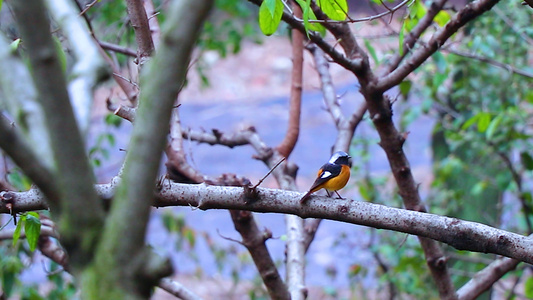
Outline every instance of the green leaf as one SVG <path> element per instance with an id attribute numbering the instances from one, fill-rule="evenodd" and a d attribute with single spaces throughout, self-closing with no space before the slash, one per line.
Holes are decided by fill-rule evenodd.
<path id="1" fill-rule="evenodd" d="M 122 121 L 122 118 L 114 114 L 110 113 L 105 116 L 105 121 L 106 125 L 112 126 L 117 128 L 121 125 Z"/>
<path id="2" fill-rule="evenodd" d="M 404 19 L 404 20 L 401 27 L 399 34 L 399 54 L 402 55 L 403 55 L 404 39 L 406 28 L 406 20 L 408 19 Z"/>
<path id="3" fill-rule="evenodd" d="M 277 0 L 264 0 L 262 4 L 266 4 L 265 5 L 270 13 L 272 18 L 275 16 L 276 4 Z"/>
<path id="4" fill-rule="evenodd" d="M 528 170 L 533 170 L 533 158 L 526 152 L 522 152 L 520 155 L 522 165 Z"/>
<path id="5" fill-rule="evenodd" d="M 438 72 L 443 74 L 446 73 L 447 66 L 447 62 L 445 56 L 440 51 L 436 51 L 431 57 L 437 67 Z"/>
<path id="6" fill-rule="evenodd" d="M 0 272 L 1 284 L 2 284 L 1 288 L 3 291 L 3 295 L 9 299 L 15 287 L 16 279 L 23 268 L 24 267 L 19 257 L 15 256 L 9 255 L 10 256 L 4 257 L 0 260 L 0 266 L 1 274 Z"/>
<path id="7" fill-rule="evenodd" d="M 360 186 L 359 184 L 359 193 L 362 198 L 366 201 L 370 201 L 370 194 L 366 186 L 361 184 Z"/>
<path id="8" fill-rule="evenodd" d="M 192 230 L 192 229 L 188 229 L 184 231 L 185 238 L 186 238 L 189 244 L 192 248 L 194 248 L 196 243 L 196 236 L 195 231 Z"/>
<path id="9" fill-rule="evenodd" d="M 403 80 L 399 85 L 400 92 L 404 98 L 405 99 L 407 99 L 410 91 L 412 87 L 412 82 L 409 80 Z"/>
<path id="10" fill-rule="evenodd" d="M 378 64 L 379 66 L 379 61 L 375 50 L 374 48 L 368 40 L 369 39 L 364 39 L 364 44 L 372 58 L 377 67 Z"/>
<path id="11" fill-rule="evenodd" d="M 446 11 L 444 10 L 442 10 L 435 16 L 434 21 L 441 27 L 443 27 L 451 18 L 450 14 Z"/>
<path id="12" fill-rule="evenodd" d="M 346 19 L 348 10 L 348 5 L 346 0 L 317 0 L 316 3 L 321 9 L 330 19 L 339 21 L 343 21 Z"/>
<path id="13" fill-rule="evenodd" d="M 478 130 L 478 132 L 482 133 L 486 131 L 489 125 L 491 120 L 491 116 L 490 113 L 484 112 L 483 112 L 479 114 L 480 116 L 477 124 Z"/>
<path id="14" fill-rule="evenodd" d="M 533 298 L 533 277 L 529 276 L 531 277 L 528 277 L 524 285 L 524 293 L 527 299 L 528 298 Z"/>
<path id="15" fill-rule="evenodd" d="M 25 224 L 26 216 L 27 215 L 21 215 L 19 218 L 19 222 L 18 222 L 13 235 L 13 245 L 14 247 L 17 243 L 20 237 L 21 232 L 23 224 L 24 222 Z"/>
<path id="16" fill-rule="evenodd" d="M 410 17 L 415 20 L 417 24 L 419 20 L 426 15 L 427 11 L 427 10 L 423 2 L 419 0 L 416 0 L 410 8 Z M 413 28 L 415 24 L 416 25 L 415 23 L 413 26 Z"/>
<path id="17" fill-rule="evenodd" d="M 473 196 L 478 196 L 487 188 L 488 184 L 486 181 L 479 181 L 472 187 L 471 191 L 470 191 Z"/>
<path id="18" fill-rule="evenodd" d="M 18 49 L 21 41 L 21 39 L 19 38 L 10 43 L 10 49 L 11 53 L 15 53 Z M 1 0 L 0 2 L 1 4 Z"/>
<path id="19" fill-rule="evenodd" d="M 472 125 L 476 123 L 479 118 L 479 114 L 476 114 L 469 119 L 461 126 L 461 130 L 465 130 L 472 126 Z"/>
<path id="20" fill-rule="evenodd" d="M 34 212 L 28 212 L 25 224 L 25 229 L 26 239 L 28 242 L 30 249 L 30 251 L 35 251 L 38 241 L 40 234 L 41 228 L 41 224 L 38 213 Z"/>
<path id="21" fill-rule="evenodd" d="M 266 0 L 262 2 L 259 11 L 259 25 L 262 32 L 267 36 L 271 35 L 275 33 L 280 23 L 283 12 L 283 3 L 279 0 Z M 271 2 L 274 2 L 274 9 L 272 13 L 271 6 Z"/>
<path id="22" fill-rule="evenodd" d="M 29 179 L 29 178 L 24 175 L 20 170 L 16 169 L 8 174 L 7 177 L 9 182 L 17 189 L 21 191 L 30 189 L 32 183 Z"/>
<path id="23" fill-rule="evenodd" d="M 486 135 L 486 139 L 489 140 L 492 138 L 495 132 L 499 127 L 503 119 L 503 114 L 498 114 L 490 123 L 485 133 Z"/>
<path id="24" fill-rule="evenodd" d="M 302 9 L 303 15 L 304 27 L 309 38 L 309 31 L 314 31 L 318 32 L 322 35 L 325 35 L 326 32 L 325 27 L 318 23 L 312 23 L 308 21 L 313 20 L 317 20 L 316 16 L 310 7 L 310 0 L 304 1 L 306 0 L 296 0 L 296 1 L 300 6 Z"/>
<path id="25" fill-rule="evenodd" d="M 56 50 L 61 67 L 64 73 L 66 73 L 67 67 L 67 58 L 64 50 L 60 40 L 55 36 L 53 36 L 53 39 L 55 44 Z"/>

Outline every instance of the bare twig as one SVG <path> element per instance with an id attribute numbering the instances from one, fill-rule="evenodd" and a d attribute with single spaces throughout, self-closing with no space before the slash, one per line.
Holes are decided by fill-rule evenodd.
<path id="1" fill-rule="evenodd" d="M 84 9 L 79 13 L 79 16 L 82 16 L 98 2 L 98 0 L 94 0 L 94 1 L 86 5 Z"/>
<path id="2" fill-rule="evenodd" d="M 159 281 L 158 287 L 162 289 L 180 299 L 187 300 L 200 300 L 203 299 L 188 289 L 180 283 L 169 278 L 164 278 Z"/>
<path id="3" fill-rule="evenodd" d="M 252 187 L 252 189 L 255 189 L 257 187 L 271 174 L 282 162 L 286 160 L 286 157 L 284 156 L 271 168 L 267 174 L 260 179 L 257 184 Z"/>
<path id="4" fill-rule="evenodd" d="M 293 63 L 291 75 L 290 103 L 288 128 L 285 136 L 282 142 L 276 147 L 282 156 L 289 157 L 297 142 L 300 130 L 301 106 L 302 91 L 303 71 L 303 52 L 304 34 L 295 29 L 292 29 L 292 59 Z M 293 2 L 293 10 L 296 17 L 301 16 L 302 12 L 300 6 L 295 2 Z"/>
<path id="5" fill-rule="evenodd" d="M 533 226 L 531 223 L 530 217 L 532 214 L 532 209 L 528 202 L 529 202 L 525 195 L 525 191 L 523 190 L 522 177 L 518 170 L 516 169 L 514 164 L 506 153 L 499 151 L 496 148 L 495 151 L 500 157 L 503 161 L 509 171 L 510 172 L 518 190 L 518 197 L 520 201 L 523 210 L 523 214 L 525 219 L 528 230 L 528 234 L 533 233 Z"/>
<path id="6" fill-rule="evenodd" d="M 507 273 L 512 270 L 516 268 L 520 261 L 514 259 L 508 258 L 499 258 L 486 267 L 482 270 L 476 273 L 474 277 L 464 285 L 457 291 L 458 299 L 461 300 L 466 300 L 475 299 L 482 293 L 490 288 L 495 282 L 499 280 Z"/>
<path id="7" fill-rule="evenodd" d="M 133 123 L 135 119 L 136 114 L 136 110 L 137 109 L 126 106 L 120 104 L 118 105 L 114 105 L 109 98 L 108 100 L 107 98 L 106 102 L 108 110 L 112 111 L 113 113 L 114 114 Z"/>
<path id="8" fill-rule="evenodd" d="M 156 50 L 159 46 L 160 38 L 160 28 L 159 23 L 156 16 L 160 13 L 155 11 L 153 1 L 151 0 L 144 0 L 143 2 L 144 8 L 148 17 L 148 22 L 154 45 L 154 46 Z"/>
<path id="9" fill-rule="evenodd" d="M 128 14 L 130 21 L 135 33 L 136 42 L 138 46 L 137 59 L 136 63 L 140 66 L 143 65 L 146 60 L 151 56 L 154 50 L 154 45 L 151 34 L 146 11 L 143 5 L 143 1 L 139 0 L 126 0 Z"/>
<path id="10" fill-rule="evenodd" d="M 98 41 L 98 44 L 104 49 L 112 51 L 126 55 L 132 57 L 137 57 L 137 53 L 133 50 L 129 48 L 122 46 L 110 43 L 103 41 Z"/>
<path id="11" fill-rule="evenodd" d="M 170 132 L 170 140 L 165 150 L 168 160 L 165 164 L 169 178 L 178 182 L 199 183 L 204 182 L 204 176 L 194 168 L 187 162 L 186 154 L 183 148 L 183 142 L 181 124 L 179 116 L 179 109 L 173 109 Z"/>
<path id="12" fill-rule="evenodd" d="M 480 0 L 469 3 L 454 16 L 451 19 L 445 26 L 437 30 L 432 36 L 425 47 L 421 47 L 413 51 L 411 57 L 400 66 L 390 73 L 385 72 L 383 77 L 378 80 L 375 87 L 376 91 L 385 91 L 400 83 L 404 78 L 424 62 L 429 57 L 445 44 L 446 41 L 463 26 L 470 21 L 492 8 L 500 0 Z M 393 68 L 388 69 L 392 70 Z"/>
<path id="13" fill-rule="evenodd" d="M 121 75 L 120 76 L 120 71 L 118 67 L 108 54 L 104 51 L 103 47 L 98 44 L 100 53 L 104 59 L 112 69 L 113 77 L 124 93 L 128 99 L 133 105 L 137 105 L 138 94 L 138 86 L 133 84 L 131 80 L 128 79 Z"/>
<path id="14" fill-rule="evenodd" d="M 97 85 L 108 78 L 110 74 L 105 62 L 100 56 L 96 45 L 90 34 L 85 22 L 79 17 L 78 10 L 73 1 L 65 0 L 46 0 L 49 10 L 48 10 L 51 15 L 59 25 L 63 34 L 69 39 L 69 47 L 72 52 L 73 61 L 71 70 L 69 75 L 68 88 L 69 95 L 73 110 L 80 130 L 84 136 L 88 133 L 88 130 L 91 119 L 91 111 L 93 100 L 93 92 Z"/>
<path id="15" fill-rule="evenodd" d="M 39 188 L 52 203 L 57 206 L 59 198 L 59 188 L 54 180 L 56 178 L 48 167 L 43 165 L 32 149 L 28 146 L 20 134 L 13 125 L 9 123 L 5 116 L 0 115 L 0 146 L 6 154 L 8 154 L 13 160 L 22 170 Z"/>
<path id="16" fill-rule="evenodd" d="M 188 139 L 202 143 L 206 143 L 210 145 L 219 145 L 226 146 L 232 148 L 237 146 L 241 146 L 249 144 L 249 140 L 251 136 L 255 133 L 255 127 L 249 127 L 249 128 L 233 133 L 225 133 L 220 131 L 216 129 L 212 129 L 211 132 L 199 131 L 195 131 L 191 129 L 182 130 L 182 134 L 184 138 Z"/>
<path id="17" fill-rule="evenodd" d="M 477 60 L 506 70 L 515 74 L 530 78 L 533 78 L 533 73 L 528 72 L 517 68 L 513 66 L 485 57 L 456 50 L 449 47 L 443 47 L 441 51 L 450 53 L 459 56 Z"/>
<path id="18" fill-rule="evenodd" d="M 384 75 L 388 74 L 397 68 L 401 62 L 414 46 L 421 36 L 429 27 L 432 24 L 435 17 L 442 9 L 447 2 L 447 0 L 434 0 L 429 6 L 427 13 L 421 18 L 413 29 L 405 36 L 403 46 L 403 51 L 397 51 L 391 59 L 387 63 L 382 74 Z"/>
<path id="19" fill-rule="evenodd" d="M 273 235 L 269 230 L 260 231 L 251 212 L 240 210 L 230 210 L 230 212 L 235 228 L 242 236 L 242 243 L 248 250 L 263 280 L 271 298 L 272 299 L 291 299 L 291 296 L 276 267 L 264 242 Z"/>

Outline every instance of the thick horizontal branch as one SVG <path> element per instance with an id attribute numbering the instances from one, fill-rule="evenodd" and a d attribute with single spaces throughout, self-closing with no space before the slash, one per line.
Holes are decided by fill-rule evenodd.
<path id="1" fill-rule="evenodd" d="M 234 209 L 268 213 L 284 213 L 297 215 L 304 218 L 321 218 L 377 228 L 397 231 L 424 237 L 440 241 L 461 250 L 497 254 L 512 258 L 529 263 L 533 263 L 533 239 L 525 236 L 481 224 L 448 217 L 396 208 L 361 201 L 334 199 L 326 197 L 312 196 L 308 202 L 303 206 L 298 203 L 303 193 L 273 189 L 258 188 L 258 193 L 251 204 L 245 204 L 250 201 L 240 187 L 229 187 L 211 186 L 203 184 L 181 184 L 165 181 L 162 185 L 160 191 L 155 194 L 156 200 L 153 205 L 157 207 L 174 206 L 188 206 L 198 208 L 202 210 L 215 209 Z M 44 199 L 36 189 L 25 192 L 8 192 L 14 200 L 14 206 L 16 210 L 43 209 L 47 207 Z M 97 191 L 103 199 L 110 199 L 114 188 L 111 184 L 96 185 Z M 0 213 L 10 213 L 4 203 L 0 203 Z M 246 195 L 256 195 L 251 192 Z"/>

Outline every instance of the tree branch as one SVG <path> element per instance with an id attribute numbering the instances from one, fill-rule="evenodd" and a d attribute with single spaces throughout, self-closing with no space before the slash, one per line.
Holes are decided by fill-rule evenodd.
<path id="1" fill-rule="evenodd" d="M 267 231 L 264 232 L 260 231 L 251 212 L 238 210 L 230 210 L 230 214 L 236 230 L 238 231 L 242 238 L 242 243 L 247 249 L 251 256 L 271 298 L 274 299 L 289 299 L 291 298 L 287 288 L 280 275 L 265 243 L 269 237 Z M 182 132 L 177 109 L 174 113 L 175 120 L 172 124 L 171 135 L 171 140 L 167 149 L 167 155 L 170 160 L 166 163 L 169 178 L 183 182 L 188 182 L 197 183 L 204 182 L 204 176 L 189 165 L 185 158 L 182 143 Z M 225 186 L 238 186 L 240 187 L 249 186 L 249 180 L 244 178 L 239 178 L 230 174 L 224 174 L 218 178 L 213 180 L 209 180 L 209 184 Z"/>
<path id="2" fill-rule="evenodd" d="M 146 12 L 142 0 L 126 0 L 128 14 L 130 21 L 135 33 L 136 44 L 138 45 L 137 58 L 137 65 L 142 66 L 147 59 L 151 56 L 154 50 L 154 46 Z"/>
<path id="3" fill-rule="evenodd" d="M 219 145 L 226 146 L 232 148 L 237 146 L 241 146 L 249 144 L 249 140 L 252 134 L 256 134 L 255 127 L 249 127 L 245 129 L 237 132 L 232 133 L 228 133 L 222 132 L 216 129 L 212 129 L 211 132 L 200 131 L 196 131 L 189 129 L 182 131 L 183 138 L 188 139 L 202 143 L 206 143 L 210 145 Z"/>
<path id="4" fill-rule="evenodd" d="M 180 299 L 187 300 L 201 300 L 202 298 L 195 294 L 180 283 L 169 278 L 163 278 L 159 283 L 158 287 L 166 291 L 171 294 Z"/>
<path id="5" fill-rule="evenodd" d="M 411 57 L 395 70 L 380 79 L 376 85 L 376 91 L 380 91 L 383 92 L 398 84 L 408 75 L 422 64 L 429 57 L 439 49 L 446 42 L 449 37 L 455 33 L 468 22 L 474 19 L 485 12 L 491 9 L 500 0 L 478 0 L 468 4 L 455 15 L 446 25 L 435 32 L 426 45 L 414 50 Z"/>
<path id="6" fill-rule="evenodd" d="M 60 206 L 59 201 L 60 197 L 59 188 L 54 180 L 56 178 L 53 174 L 46 166 L 42 165 L 41 161 L 26 143 L 14 126 L 9 123 L 5 116 L 0 115 L 0 146 L 13 160 L 22 170 L 39 188 L 54 206 Z M 9 201 L 5 197 L 0 197 L 4 201 Z M 18 208 L 14 207 L 12 208 L 15 210 Z"/>
<path id="7" fill-rule="evenodd" d="M 298 205 L 303 193 L 274 189 L 258 188 L 257 200 L 247 203 L 246 195 L 241 187 L 225 187 L 200 184 L 182 184 L 169 182 L 164 184 L 156 194 L 155 207 L 178 206 L 196 207 L 202 210 L 215 209 L 230 209 L 245 210 L 266 213 L 285 213 L 298 215 L 304 218 L 322 218 L 381 229 L 393 230 L 436 240 L 447 244 L 460 250 L 497 254 L 516 259 L 528 263 L 533 263 L 533 240 L 529 237 L 510 232 L 479 223 L 461 220 L 460 219 L 392 207 L 361 201 L 338 199 L 322 196 L 313 197 L 305 206 Z M 25 192 L 8 192 L 20 209 L 31 210 L 46 209 L 46 202 L 39 190 L 33 189 Z M 102 184 L 94 186 L 101 198 L 108 199 L 113 198 L 113 186 L 109 184 Z M 10 213 L 4 204 L 0 202 L 0 213 Z"/>
<path id="8" fill-rule="evenodd" d="M 160 35 L 161 35 L 159 23 L 157 19 L 157 14 L 159 13 L 155 11 L 153 1 L 151 0 L 143 0 L 143 5 L 146 12 L 146 14 L 148 18 L 148 23 L 155 49 L 159 48 L 160 39 Z"/>
<path id="9" fill-rule="evenodd" d="M 258 227 L 251 212 L 242 210 L 230 210 L 230 212 L 235 228 L 242 236 L 242 243 L 249 251 L 267 289 L 268 292 L 271 299 L 291 299 L 289 292 L 278 271 L 265 244 L 266 240 L 271 237 L 272 233 L 269 230 L 261 231 Z"/>
<path id="10" fill-rule="evenodd" d="M 303 69 L 303 51 L 304 35 L 296 29 L 292 29 L 292 59 L 293 63 L 291 77 L 290 103 L 288 128 L 285 136 L 282 142 L 278 145 L 277 149 L 281 155 L 288 158 L 295 146 L 299 136 L 300 128 L 301 103 L 302 93 Z M 302 14 L 300 6 L 294 0 L 292 4 L 294 15 L 301 18 Z"/>
<path id="11" fill-rule="evenodd" d="M 479 295 L 492 287 L 496 281 L 500 280 L 505 274 L 512 270 L 514 270 L 521 261 L 509 258 L 499 258 L 482 270 L 476 273 L 473 278 L 464 285 L 457 291 L 458 299 L 461 300 L 465 300 L 476 299 Z"/>
<path id="12" fill-rule="evenodd" d="M 132 57 L 137 57 L 137 53 L 133 50 L 129 48 L 114 44 L 99 40 L 98 39 L 98 44 L 104 49 L 115 52 L 119 53 Z"/>
<path id="13" fill-rule="evenodd" d="M 100 42 L 98 42 L 99 48 L 100 53 L 104 59 L 112 69 L 112 75 L 114 79 L 118 85 L 122 90 L 132 105 L 136 106 L 138 98 L 139 93 L 136 85 L 132 84 L 132 82 L 126 78 L 120 75 L 120 71 L 119 68 L 107 53 L 104 51 L 103 46 L 100 45 Z"/>
<path id="14" fill-rule="evenodd" d="M 368 56 L 364 50 L 360 47 L 348 23 L 324 23 L 325 28 L 332 33 L 336 41 L 340 44 L 344 51 L 347 58 L 357 63 L 358 68 L 350 70 L 359 77 L 364 77 L 369 79 L 373 77 L 370 71 Z M 328 18 L 326 14 L 315 4 L 311 2 L 311 6 L 318 19 L 327 20 Z"/>
<path id="15" fill-rule="evenodd" d="M 76 10 L 73 2 L 68 0 L 46 0 L 51 15 L 59 25 L 63 33 L 68 38 L 70 47 L 74 58 L 71 74 L 69 74 L 71 79 L 68 85 L 68 89 L 70 98 L 76 119 L 81 132 L 85 135 L 88 131 L 91 119 L 91 111 L 93 100 L 93 92 L 98 84 L 109 77 L 111 73 L 103 59 L 99 56 L 98 49 L 90 35 L 87 26 L 83 22 Z"/>
<path id="16" fill-rule="evenodd" d="M 204 182 L 204 176 L 190 165 L 187 161 L 185 152 L 183 148 L 181 123 L 180 121 L 178 108 L 174 108 L 173 111 L 170 132 L 170 140 L 165 150 L 168 160 L 165 164 L 169 178 L 177 182 L 190 183 L 199 183 Z"/>
<path id="17" fill-rule="evenodd" d="M 46 167 L 52 169 L 54 165 L 53 156 L 46 124 L 44 111 L 37 99 L 37 92 L 31 76 L 30 72 L 24 62 L 11 50 L 8 42 L 3 35 L 0 35 L 0 83 L 3 96 L 1 100 L 7 110 L 30 145 L 35 153 Z"/>
<path id="18" fill-rule="evenodd" d="M 335 91 L 329 70 L 329 65 L 322 50 L 313 45 L 309 45 L 307 48 L 312 53 L 315 63 L 315 68 L 319 76 L 323 96 L 328 110 L 333 120 L 338 131 L 337 138 L 332 152 L 340 150 L 348 152 L 355 131 L 367 110 L 366 102 L 361 105 L 358 110 L 353 113 L 349 119 L 344 116 L 340 107 L 337 95 Z"/>
<path id="19" fill-rule="evenodd" d="M 384 69 L 383 75 L 389 74 L 391 72 L 396 69 L 401 62 L 405 57 L 413 48 L 421 36 L 432 23 L 436 15 L 441 11 L 445 4 L 446 4 L 447 0 L 435 0 L 432 1 L 426 14 L 419 20 L 417 24 L 407 35 L 404 39 L 403 48 L 403 52 L 397 51 L 393 56 L 393 57 L 389 60 Z"/>
<path id="20" fill-rule="evenodd" d="M 528 72 L 517 68 L 508 64 L 503 63 L 489 58 L 477 55 L 464 52 L 447 47 L 441 49 L 441 51 L 450 53 L 454 55 L 477 60 L 503 69 L 513 73 L 519 75 L 533 79 L 533 73 Z"/>
<path id="21" fill-rule="evenodd" d="M 11 7 L 14 12 L 26 49 L 32 68 L 32 75 L 45 116 L 57 169 L 56 174 L 61 197 L 60 206 L 56 205 L 58 201 L 51 201 L 52 214 L 59 218 L 59 230 L 61 234 L 61 241 L 69 254 L 74 273 L 80 271 L 91 259 L 103 225 L 103 207 L 94 190 L 93 183 L 93 175 L 86 156 L 83 142 L 70 103 L 63 71 L 60 65 L 55 45 L 49 31 L 50 25 L 46 15 L 45 5 L 39 0 L 10 1 Z"/>
<path id="22" fill-rule="evenodd" d="M 152 288 L 164 273 L 145 265 L 147 251 L 144 247 L 144 239 L 150 212 L 150 200 L 153 196 L 153 190 L 162 151 L 165 144 L 173 105 L 185 80 L 191 53 L 203 23 L 214 1 L 189 1 L 174 2 L 170 9 L 163 31 L 161 48 L 146 66 L 141 75 L 141 85 L 143 89 L 136 114 L 134 127 L 129 148 L 126 157 L 123 175 L 112 204 L 102 239 L 97 251 L 95 263 L 95 271 L 87 282 L 91 284 L 87 289 L 95 298 L 106 299 L 110 295 L 108 291 L 119 290 L 132 299 L 140 299 L 148 297 Z M 148 54 L 147 49 L 143 49 L 144 55 Z M 123 222 L 126 220 L 136 220 L 132 222 Z M 157 266 L 165 266 L 158 262 Z M 145 270 L 151 270 L 148 274 Z"/>
<path id="23" fill-rule="evenodd" d="M 361 61 L 348 58 L 340 52 L 335 49 L 335 47 L 326 42 L 318 33 L 313 32 L 309 32 L 308 35 L 309 39 L 319 47 L 333 59 L 337 63 L 347 69 L 354 72 L 361 69 Z M 282 18 L 287 24 L 305 34 L 306 32 L 303 23 L 297 20 L 288 12 L 283 12 Z M 262 0 L 247 0 L 250 2 L 260 7 Z"/>

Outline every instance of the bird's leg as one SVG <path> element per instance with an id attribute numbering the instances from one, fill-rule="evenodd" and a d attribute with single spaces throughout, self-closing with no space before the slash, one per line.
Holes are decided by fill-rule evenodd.
<path id="1" fill-rule="evenodd" d="M 336 190 L 335 192 L 339 198 L 340 199 L 346 199 L 344 198 L 343 198 Z"/>
<path id="2" fill-rule="evenodd" d="M 327 190 L 326 189 L 327 196 L 330 197 L 331 197 L 331 195 L 329 191 Z"/>

